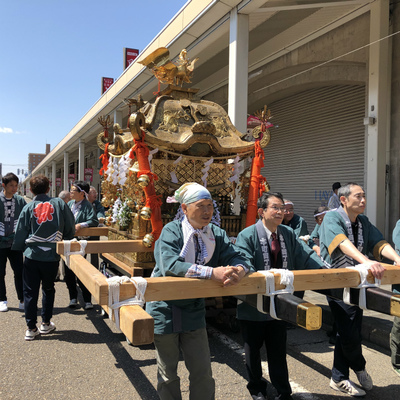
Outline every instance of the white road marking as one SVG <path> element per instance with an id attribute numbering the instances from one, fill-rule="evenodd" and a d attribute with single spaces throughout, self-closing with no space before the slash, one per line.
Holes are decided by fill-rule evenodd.
<path id="1" fill-rule="evenodd" d="M 221 332 L 209 326 L 207 326 L 208 333 L 217 339 L 236 353 L 244 357 L 244 350 L 242 346 Z M 290 379 L 289 380 L 292 388 L 293 394 L 296 394 L 296 399 L 313 400 L 319 400 L 319 397 L 317 397 L 313 394 L 300 385 Z M 269 373 L 268 366 L 265 360 L 262 364 L 263 374 L 269 377 Z"/>

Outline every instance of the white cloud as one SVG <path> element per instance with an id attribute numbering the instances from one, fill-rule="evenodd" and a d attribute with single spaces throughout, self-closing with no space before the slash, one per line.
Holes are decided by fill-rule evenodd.
<path id="1" fill-rule="evenodd" d="M 13 135 L 17 135 L 22 134 L 27 132 L 19 131 L 15 131 L 11 128 L 5 127 L 1 127 L 0 125 L 0 135 L 1 133 Z"/>
<path id="2" fill-rule="evenodd" d="M 12 128 L 2 127 L 0 127 L 0 133 L 11 134 L 15 133 Z"/>

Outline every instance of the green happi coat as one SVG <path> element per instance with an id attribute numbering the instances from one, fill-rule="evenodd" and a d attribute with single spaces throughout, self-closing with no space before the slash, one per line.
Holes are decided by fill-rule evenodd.
<path id="1" fill-rule="evenodd" d="M 314 269 L 325 268 L 324 264 L 314 251 L 301 240 L 297 239 L 296 235 L 292 229 L 284 225 L 279 225 L 277 229 L 278 236 L 282 235 L 287 251 L 287 266 L 289 270 L 308 269 Z M 270 269 L 265 267 L 263 255 L 256 227 L 256 225 L 252 225 L 239 233 L 235 244 L 246 257 L 249 261 L 251 265 L 251 271 Z M 237 306 L 237 317 L 242 320 L 259 321 L 265 321 L 270 320 L 269 315 L 262 313 L 247 303 L 243 302 Z"/>
<path id="2" fill-rule="evenodd" d="M 154 319 L 154 334 L 169 334 L 175 332 L 183 332 L 203 328 L 206 326 L 205 317 L 205 300 L 203 298 L 199 299 L 177 300 L 171 301 L 155 301 L 146 303 L 146 310 Z M 154 255 L 156 264 L 151 277 L 160 277 L 164 276 L 179 277 L 184 277 L 187 271 L 193 263 L 184 261 L 180 254 L 184 244 L 184 238 L 182 229 L 182 225 L 180 221 L 173 221 L 164 226 L 159 239 L 155 244 Z M 234 266 L 239 264 L 250 267 L 245 258 L 241 255 L 230 241 L 225 231 L 212 224 L 210 224 L 215 240 L 215 250 L 207 266 L 214 267 L 230 265 Z"/>
<path id="3" fill-rule="evenodd" d="M 5 220 L 5 214 L 4 203 L 0 200 L 0 248 L 9 248 L 12 246 L 15 230 L 19 216 L 22 210 L 26 204 L 26 202 L 23 197 L 15 194 L 13 197 L 15 204 L 14 220 L 13 233 L 9 234 L 6 234 L 5 223 L 4 218 Z M 4 193 L 1 193 L 0 195 L 4 197 Z"/>
<path id="4" fill-rule="evenodd" d="M 75 232 L 75 223 L 74 218 L 70 210 L 63 200 L 59 198 L 51 198 L 44 194 L 39 194 L 30 203 L 25 206 L 20 215 L 16 229 L 16 232 L 12 249 L 17 250 L 24 251 L 25 257 L 34 260 L 50 262 L 59 260 L 60 256 L 56 252 L 56 243 L 61 240 L 69 240 L 73 239 Z"/>
<path id="5" fill-rule="evenodd" d="M 100 201 L 98 200 L 94 200 L 94 203 L 93 201 L 92 206 L 96 213 L 97 218 L 105 218 L 105 210 Z"/>
<path id="6" fill-rule="evenodd" d="M 336 259 L 344 254 L 339 247 L 340 243 L 349 238 L 346 222 L 339 212 L 335 211 L 329 211 L 325 216 L 320 229 L 320 243 L 321 257 L 331 265 Z M 388 242 L 384 240 L 382 234 L 375 226 L 371 224 L 368 218 L 364 215 L 358 215 L 357 220 L 361 222 L 362 226 L 363 242 L 363 246 L 360 252 L 367 256 L 372 255 L 377 261 L 381 261 L 381 252 L 384 246 L 388 245 Z M 357 247 L 357 243 L 353 243 L 356 247 Z"/>
<path id="7" fill-rule="evenodd" d="M 81 206 L 78 212 L 76 212 L 74 216 L 75 218 L 75 222 L 76 224 L 83 223 L 89 227 L 97 227 L 99 223 L 98 220 L 96 213 L 92 205 L 87 199 L 83 199 L 81 203 Z M 75 203 L 74 199 L 67 203 L 69 207 L 72 211 L 73 206 Z"/>
<path id="8" fill-rule="evenodd" d="M 293 229 L 297 237 L 309 235 L 306 221 L 300 216 L 296 214 L 294 214 L 293 218 L 290 220 L 288 224 L 281 223 L 284 224 L 282 225 L 288 226 Z"/>
<path id="9" fill-rule="evenodd" d="M 314 228 L 314 229 L 310 235 L 310 238 L 313 239 L 319 239 L 320 233 L 320 224 L 317 223 Z"/>

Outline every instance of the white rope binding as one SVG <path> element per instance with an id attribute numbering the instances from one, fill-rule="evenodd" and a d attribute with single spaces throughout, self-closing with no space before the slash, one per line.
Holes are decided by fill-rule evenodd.
<path id="1" fill-rule="evenodd" d="M 257 308 L 259 312 L 266 314 L 263 310 L 263 296 L 270 296 L 270 308 L 269 313 L 273 319 L 279 319 L 276 314 L 275 303 L 275 295 L 280 294 L 293 294 L 294 290 L 293 282 L 294 280 L 294 275 L 292 271 L 285 269 L 271 269 L 269 270 L 257 270 L 265 276 L 266 280 L 266 290 L 265 295 L 261 294 L 257 294 Z M 275 286 L 274 273 L 280 273 L 280 285 L 286 285 L 286 289 L 275 290 Z"/>
<path id="2" fill-rule="evenodd" d="M 113 312 L 115 316 L 115 324 L 119 330 L 120 325 L 119 320 L 119 308 L 123 306 L 130 305 L 138 305 L 143 307 L 145 303 L 145 299 L 144 295 L 147 287 L 147 281 L 142 277 L 137 277 L 129 278 L 126 276 L 115 276 L 107 279 L 108 287 L 108 299 L 109 315 L 109 319 L 112 320 Z M 136 295 L 133 297 L 119 302 L 120 289 L 120 285 L 127 282 L 132 282 L 136 289 Z"/>
<path id="3" fill-rule="evenodd" d="M 367 280 L 368 272 L 370 269 L 370 267 L 364 264 L 360 264 L 353 267 L 346 267 L 346 268 L 354 270 L 354 269 L 358 271 L 360 276 L 360 284 L 354 288 L 360 289 L 359 294 L 359 302 L 358 306 L 363 310 L 367 310 L 366 299 L 366 288 L 371 287 L 380 287 L 381 283 L 380 279 L 375 278 L 375 283 L 369 283 Z M 343 300 L 345 304 L 352 305 L 350 301 L 350 287 L 345 287 L 343 294 Z"/>
<path id="4" fill-rule="evenodd" d="M 84 257 L 86 253 L 85 254 L 85 250 L 87 245 L 87 240 L 83 240 L 77 241 L 77 239 L 75 238 L 69 241 L 64 239 L 64 249 L 65 263 L 69 269 L 70 254 L 71 255 L 81 255 Z M 75 252 L 71 252 L 70 249 L 72 241 L 73 242 L 78 242 L 80 245 L 80 251 Z"/>

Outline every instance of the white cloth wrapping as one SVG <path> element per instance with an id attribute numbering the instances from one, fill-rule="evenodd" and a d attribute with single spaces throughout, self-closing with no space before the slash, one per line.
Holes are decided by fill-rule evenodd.
<path id="1" fill-rule="evenodd" d="M 375 278 L 375 283 L 372 284 L 367 281 L 368 272 L 371 268 L 363 264 L 359 264 L 353 267 L 346 267 L 346 268 L 354 270 L 354 269 L 358 271 L 360 275 L 360 284 L 356 288 L 360 289 L 359 294 L 359 302 L 358 306 L 363 310 L 367 310 L 366 299 L 366 287 L 379 287 L 381 284 L 381 280 Z M 350 301 L 350 288 L 346 287 L 343 293 L 343 302 L 349 305 L 352 305 Z"/>
<path id="2" fill-rule="evenodd" d="M 85 240 L 80 240 L 79 243 L 76 238 L 73 239 L 69 241 L 64 239 L 64 249 L 65 263 L 69 269 L 69 259 L 70 255 L 76 255 L 76 254 L 80 255 L 85 256 L 85 250 L 87 245 L 87 241 Z M 71 252 L 70 249 L 71 242 L 77 242 L 80 244 L 80 251 L 75 252 Z"/>
<path id="3" fill-rule="evenodd" d="M 279 319 L 276 314 L 275 304 L 274 300 L 276 294 L 293 294 L 294 290 L 293 282 L 294 280 L 294 275 L 292 271 L 285 269 L 271 269 L 269 270 L 260 270 L 256 271 L 266 276 L 266 289 L 265 296 L 270 296 L 270 309 L 269 314 L 275 319 Z M 274 272 L 280 274 L 280 284 L 286 285 L 286 289 L 275 290 Z M 258 293 L 257 298 L 257 308 L 259 312 L 266 314 L 263 310 L 263 295 Z"/>
<path id="4" fill-rule="evenodd" d="M 118 329 L 120 328 L 119 317 L 119 308 L 123 306 L 130 305 L 138 305 L 143 307 L 145 303 L 145 297 L 144 297 L 147 286 L 147 280 L 141 277 L 128 278 L 127 276 L 115 276 L 107 279 L 108 287 L 109 288 L 108 295 L 109 319 L 112 320 L 113 312 L 115 316 L 115 323 Z M 132 282 L 136 289 L 136 294 L 134 297 L 121 301 L 119 300 L 120 290 L 120 285 L 126 282 Z"/>

